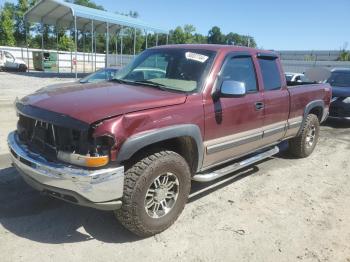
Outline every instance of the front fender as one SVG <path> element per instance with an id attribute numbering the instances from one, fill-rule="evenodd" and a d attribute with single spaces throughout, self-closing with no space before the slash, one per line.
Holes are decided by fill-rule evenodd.
<path id="1" fill-rule="evenodd" d="M 127 139 L 122 145 L 118 153 L 117 162 L 121 162 L 127 160 L 132 157 L 135 153 L 141 149 L 156 143 L 159 142 L 174 138 L 183 137 L 189 137 L 193 138 L 196 143 L 198 152 L 198 162 L 197 169 L 201 167 L 203 159 L 204 151 L 203 142 L 200 130 L 198 126 L 193 124 L 181 124 L 179 125 L 175 125 L 153 130 L 140 133 L 132 136 Z"/>

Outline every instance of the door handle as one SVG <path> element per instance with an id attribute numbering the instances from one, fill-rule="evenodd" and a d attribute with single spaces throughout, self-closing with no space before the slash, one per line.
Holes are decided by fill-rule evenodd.
<path id="1" fill-rule="evenodd" d="M 264 109 L 264 103 L 262 102 L 256 102 L 255 104 L 255 108 L 256 110 L 260 110 Z"/>

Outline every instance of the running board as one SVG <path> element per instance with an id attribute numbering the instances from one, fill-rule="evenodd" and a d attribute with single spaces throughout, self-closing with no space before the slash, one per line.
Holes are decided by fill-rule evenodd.
<path id="1" fill-rule="evenodd" d="M 191 178 L 195 181 L 200 182 L 209 182 L 217 179 L 235 171 L 236 171 L 253 164 L 267 158 L 271 157 L 271 156 L 276 154 L 279 152 L 279 148 L 276 146 L 273 148 L 258 154 L 251 157 L 227 166 L 221 169 L 215 170 L 209 173 L 198 173 Z"/>

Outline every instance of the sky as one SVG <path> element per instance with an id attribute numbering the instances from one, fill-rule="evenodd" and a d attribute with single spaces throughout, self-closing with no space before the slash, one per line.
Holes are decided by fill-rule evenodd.
<path id="1" fill-rule="evenodd" d="M 161 0 L 95 0 L 96 3 L 102 5 L 110 12 L 121 12 L 138 11 L 140 19 L 152 24 L 164 27 L 166 29 L 173 29 L 179 25 L 191 24 L 195 26 L 198 32 L 206 35 L 212 26 L 219 26 L 223 33 L 235 32 L 236 33 L 250 35 L 254 37 L 259 47 L 267 49 L 282 50 L 339 50 L 348 44 L 347 49 L 350 49 L 350 0 L 233 0 L 175 0 L 171 1 Z M 0 0 L 0 4 L 4 4 L 4 0 Z M 9 0 L 15 3 L 16 0 Z"/>

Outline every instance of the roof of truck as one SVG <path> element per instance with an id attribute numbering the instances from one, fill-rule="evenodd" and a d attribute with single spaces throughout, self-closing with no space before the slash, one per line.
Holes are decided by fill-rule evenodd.
<path id="1" fill-rule="evenodd" d="M 218 51 L 248 51 L 257 53 L 261 52 L 274 54 L 278 55 L 274 51 L 268 50 L 263 50 L 241 46 L 229 45 L 209 44 L 177 44 L 175 45 L 165 45 L 154 47 L 152 47 L 152 49 L 163 48 L 177 48 L 182 49 L 180 48 L 197 49 L 207 50 Z"/>

